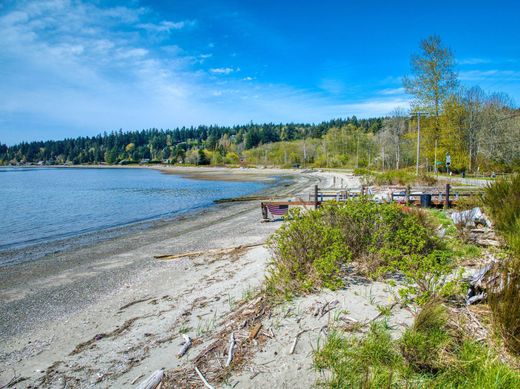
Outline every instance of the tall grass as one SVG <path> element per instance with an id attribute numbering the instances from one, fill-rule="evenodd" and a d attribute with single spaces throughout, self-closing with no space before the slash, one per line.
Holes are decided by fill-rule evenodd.
<path id="1" fill-rule="evenodd" d="M 327 372 L 327 378 L 317 384 L 330 388 L 501 388 L 520 388 L 520 374 L 501 362 L 491 349 L 465 338 L 450 326 L 446 309 L 441 305 L 430 303 L 425 306 L 423 311 L 416 318 L 413 327 L 407 330 L 400 339 L 393 340 L 385 323 L 373 323 L 364 339 L 353 336 L 346 337 L 337 332 L 330 334 L 323 348 L 314 354 L 314 365 L 317 370 Z"/>
<path id="2" fill-rule="evenodd" d="M 491 287 L 488 300 L 493 313 L 493 321 L 496 329 L 501 334 L 508 349 L 516 354 L 520 354 L 520 174 L 507 178 L 499 179 L 494 183 L 486 188 L 482 199 L 486 210 L 494 222 L 495 228 L 504 238 L 511 252 L 509 258 L 504 261 L 499 272 L 498 282 Z"/>

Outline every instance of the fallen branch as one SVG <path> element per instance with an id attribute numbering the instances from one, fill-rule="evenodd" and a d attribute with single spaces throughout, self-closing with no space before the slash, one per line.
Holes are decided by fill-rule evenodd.
<path id="1" fill-rule="evenodd" d="M 322 307 L 321 312 L 319 318 L 323 317 L 326 314 L 332 310 L 335 309 L 339 302 L 338 300 L 334 300 L 330 302 L 329 302 Z"/>
<path id="2" fill-rule="evenodd" d="M 161 382 L 164 376 L 164 369 L 160 369 L 160 370 L 155 371 L 151 376 L 140 384 L 137 388 L 138 389 L 155 389 Z"/>
<path id="3" fill-rule="evenodd" d="M 130 384 L 133 385 L 141 378 L 145 375 L 144 374 L 140 374 L 140 375 L 133 379 Z"/>
<path id="4" fill-rule="evenodd" d="M 304 333 L 311 330 L 307 329 L 305 330 L 303 330 L 296 334 L 295 338 L 292 344 L 289 354 L 292 355 L 294 353 L 299 337 Z"/>
<path id="5" fill-rule="evenodd" d="M 192 345 L 192 341 L 190 337 L 184 334 L 182 334 L 182 335 L 185 340 L 185 342 L 177 355 L 177 358 L 181 358 L 188 350 L 191 346 Z"/>
<path id="6" fill-rule="evenodd" d="M 226 366 L 227 367 L 230 365 L 233 358 L 234 352 L 235 347 L 236 343 L 235 339 L 234 334 L 235 333 L 231 332 L 230 337 L 228 353 L 228 356 L 225 367 Z"/>
<path id="7" fill-rule="evenodd" d="M 195 366 L 195 370 L 198 375 L 203 382 L 205 386 L 209 389 L 214 389 L 214 387 L 210 385 L 198 368 L 199 367 Z"/>
<path id="8" fill-rule="evenodd" d="M 266 243 L 258 243 L 256 244 L 244 245 L 240 245 L 235 247 L 209 250 L 189 252 L 178 254 L 172 254 L 158 255 L 154 256 L 155 259 L 168 260 L 172 260 L 181 258 L 188 257 L 198 256 L 206 254 L 223 254 L 232 253 L 232 252 L 255 247 L 262 246 Z"/>

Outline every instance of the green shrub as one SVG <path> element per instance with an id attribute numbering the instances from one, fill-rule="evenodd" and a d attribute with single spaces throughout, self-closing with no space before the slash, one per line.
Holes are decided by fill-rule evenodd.
<path id="1" fill-rule="evenodd" d="M 268 273 L 267 289 L 270 294 L 289 298 L 298 293 L 305 293 L 321 287 L 336 288 L 341 286 L 340 274 L 344 264 L 351 260 L 355 260 L 360 270 L 370 277 L 378 277 L 388 273 L 399 272 L 403 274 L 410 285 L 405 290 L 407 296 L 425 298 L 437 293 L 445 275 L 451 271 L 449 252 L 443 251 L 440 240 L 435 237 L 427 223 L 427 219 L 419 217 L 416 212 L 410 212 L 396 204 L 377 204 L 363 198 L 355 201 L 327 204 L 317 210 L 311 210 L 305 213 L 297 212 L 272 236 L 269 245 L 273 254 Z"/>
<path id="2" fill-rule="evenodd" d="M 312 211 L 304 214 L 296 210 L 290 213 L 291 221 L 285 222 L 282 226 L 271 238 L 268 244 L 272 251 L 273 257 L 266 283 L 268 294 L 272 296 L 282 296 L 289 299 L 295 294 L 309 292 L 317 288 L 324 287 L 334 289 L 342 285 L 340 277 L 340 266 L 350 260 L 351 254 L 348 248 L 344 245 L 340 231 L 336 228 L 324 222 L 319 211 Z"/>

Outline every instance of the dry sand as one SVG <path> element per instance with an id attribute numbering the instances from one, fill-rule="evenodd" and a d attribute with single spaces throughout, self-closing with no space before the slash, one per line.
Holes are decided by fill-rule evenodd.
<path id="1" fill-rule="evenodd" d="M 218 205 L 197 215 L 163 223 L 142 232 L 47 257 L 36 262 L 9 268 L 2 272 L 1 303 L 0 387 L 15 376 L 27 378 L 16 387 L 133 387 L 156 369 L 190 366 L 191 358 L 210 342 L 215 333 L 225 325 L 225 319 L 238 302 L 263 283 L 269 252 L 262 246 L 229 255 L 208 254 L 177 260 L 167 261 L 153 259 L 154 255 L 223 248 L 263 242 L 280 226 L 280 222 L 260 223 L 261 216 L 258 201 Z M 393 291 L 385 283 L 353 283 L 346 289 L 298 299 L 285 306 L 279 307 L 263 325 L 274 337 L 254 350 L 254 355 L 242 371 L 235 372 L 228 382 L 229 386 L 248 388 L 270 384 L 274 387 L 312 387 L 319 377 L 312 369 L 312 351 L 324 337 L 323 324 L 340 321 L 342 314 L 361 321 L 375 317 L 378 313 L 377 305 L 389 305 L 393 300 Z M 293 174 L 296 178 L 292 186 L 274 189 L 277 194 L 301 194 L 309 191 L 316 182 L 325 189 L 341 178 L 351 187 L 359 184 L 348 174 L 321 172 L 293 172 L 270 170 L 239 172 L 246 169 L 220 170 L 214 174 L 230 176 L 248 174 L 249 179 L 263 179 L 268 176 Z M 391 322 L 397 330 L 410 321 L 411 313 L 394 308 Z M 198 341 L 181 360 L 176 355 L 183 341 L 181 333 L 186 333 Z M 322 317 L 312 316 L 317 303 L 338 300 L 336 308 Z M 303 329 L 310 330 L 301 335 L 293 355 L 288 355 L 295 334 Z M 211 178 L 211 171 L 200 170 L 192 174 L 199 174 L 201 178 Z"/>

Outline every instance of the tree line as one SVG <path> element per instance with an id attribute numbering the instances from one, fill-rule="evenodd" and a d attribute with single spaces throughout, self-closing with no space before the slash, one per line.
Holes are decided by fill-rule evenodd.
<path id="1" fill-rule="evenodd" d="M 319 167 L 365 167 L 382 170 L 415 167 L 419 170 L 433 172 L 444 171 L 467 172 L 511 171 L 520 168 L 520 110 L 516 108 L 511 98 L 504 93 L 486 92 L 478 86 L 461 86 L 455 69 L 456 61 L 452 50 L 444 46 L 439 36 L 431 36 L 420 42 L 420 52 L 411 56 L 411 74 L 403 78 L 403 87 L 413 98 L 410 107 L 397 107 L 383 119 L 381 131 L 364 131 L 351 123 L 331 127 L 325 134 L 317 139 L 267 144 L 245 152 L 252 163 L 284 165 L 300 164 Z"/>
<path id="2" fill-rule="evenodd" d="M 336 119 L 316 124 L 272 124 L 249 124 L 242 126 L 204 126 L 170 129 L 150 129 L 138 131 L 116 131 L 91 137 L 81 137 L 59 140 L 23 142 L 9 147 L 0 143 L 0 164 L 22 164 L 33 163 L 56 164 L 97 164 L 136 163 L 144 161 L 152 163 L 157 162 L 203 164 L 238 163 L 241 155 L 247 150 L 266 144 L 291 141 L 307 138 L 320 138 L 328 133 L 330 128 L 351 125 L 361 128 L 366 132 L 379 132 L 382 127 L 382 118 L 366 119 L 358 119 L 354 116 L 346 119 Z"/>

